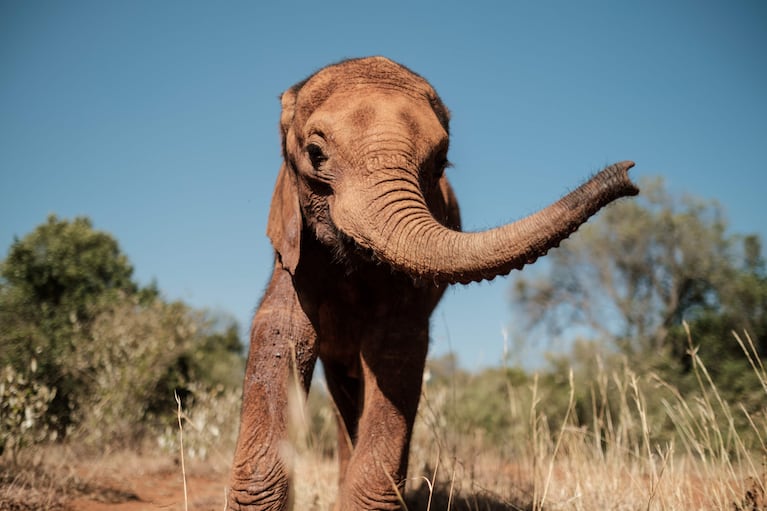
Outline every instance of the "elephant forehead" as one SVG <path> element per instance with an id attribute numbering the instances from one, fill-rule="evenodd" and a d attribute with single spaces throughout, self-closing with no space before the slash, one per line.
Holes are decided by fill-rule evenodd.
<path id="1" fill-rule="evenodd" d="M 303 83 L 299 85 L 302 94 L 313 97 L 313 101 L 321 101 L 336 92 L 374 88 L 381 88 L 419 96 L 437 96 L 431 85 L 424 78 L 401 65 L 383 57 L 369 57 L 371 58 L 353 59 L 325 67 L 310 77 Z"/>
<path id="2" fill-rule="evenodd" d="M 395 132 L 407 138 L 421 141 L 430 145 L 438 142 L 447 135 L 430 104 L 424 100 L 417 100 L 409 96 L 388 92 L 369 92 L 365 95 L 354 92 L 344 94 L 336 94 L 331 97 L 308 118 L 305 127 L 308 132 L 315 130 L 327 132 L 342 130 L 356 136 L 388 132 Z"/>

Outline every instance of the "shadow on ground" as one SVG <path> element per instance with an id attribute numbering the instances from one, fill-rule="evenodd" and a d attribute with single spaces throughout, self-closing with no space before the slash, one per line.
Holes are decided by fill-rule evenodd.
<path id="1" fill-rule="evenodd" d="M 418 489 L 410 492 L 406 495 L 405 502 L 409 511 L 443 510 L 448 509 L 452 511 L 532 511 L 533 507 L 530 498 L 519 498 L 507 500 L 489 492 L 478 492 L 471 495 L 451 495 L 449 488 L 437 488 L 430 496 L 428 487 L 424 484 Z"/>

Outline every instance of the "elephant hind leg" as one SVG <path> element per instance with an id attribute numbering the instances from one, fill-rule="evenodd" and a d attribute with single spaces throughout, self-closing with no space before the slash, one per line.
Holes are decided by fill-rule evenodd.
<path id="1" fill-rule="evenodd" d="M 420 389 L 428 339 L 428 330 L 425 326 L 420 331 L 399 333 L 391 329 L 378 339 L 374 337 L 362 345 L 363 404 L 360 415 L 354 451 L 348 465 L 346 476 L 339 489 L 338 510 L 357 509 L 400 510 L 407 472 L 407 460 L 412 430 L 420 396 Z"/>
<path id="2" fill-rule="evenodd" d="M 339 483 L 345 479 L 347 467 L 352 455 L 353 447 L 356 440 L 362 388 L 361 381 L 358 377 L 349 376 L 348 372 L 344 366 L 332 363 L 324 363 L 325 374 L 329 392 L 335 404 L 336 409 L 338 429 L 337 433 L 339 466 Z"/>

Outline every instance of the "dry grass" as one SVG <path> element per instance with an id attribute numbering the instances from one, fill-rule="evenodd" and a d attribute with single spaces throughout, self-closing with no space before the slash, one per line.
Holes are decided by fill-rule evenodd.
<path id="1" fill-rule="evenodd" d="M 568 387 L 561 390 L 569 395 L 568 413 L 557 429 L 550 429 L 541 409 L 536 381 L 528 388 L 510 392 L 509 413 L 517 413 L 529 403 L 528 429 L 509 434 L 506 445 L 489 446 L 480 439 L 454 438 L 440 427 L 441 407 L 440 396 L 425 395 L 416 431 L 412 467 L 413 494 L 421 505 L 410 509 L 494 510 L 500 509 L 551 510 L 609 509 L 614 510 L 679 510 L 700 509 L 746 511 L 767 510 L 765 495 L 765 438 L 767 427 L 764 415 L 749 417 L 744 408 L 724 402 L 690 340 L 690 350 L 700 390 L 699 397 L 688 399 L 655 375 L 641 378 L 626 367 L 619 373 L 597 375 L 596 381 L 610 381 L 622 390 L 615 415 L 595 413 L 598 419 L 590 430 L 577 424 L 571 415 L 575 390 L 571 374 Z M 661 443 L 653 441 L 655 428 L 646 406 L 648 388 L 653 392 L 664 392 L 665 421 L 670 421 L 677 433 L 676 439 Z M 767 393 L 767 377 L 750 339 L 737 337 Z M 750 448 L 735 426 L 734 414 L 746 414 L 760 445 Z M 596 385 L 591 394 L 594 405 L 607 399 L 606 385 Z M 440 498 L 438 503 L 432 498 L 436 493 Z M 445 493 L 449 503 L 443 503 Z"/>
<path id="2" fill-rule="evenodd" d="M 411 449 L 410 475 L 405 500 L 408 510 L 455 510 L 478 511 L 511 510 L 702 510 L 767 511 L 765 468 L 767 425 L 764 415 L 750 416 L 740 405 L 724 402 L 690 340 L 690 352 L 699 387 L 697 397 L 686 397 L 654 374 L 639 376 L 626 366 L 614 373 L 601 368 L 591 392 L 596 421 L 588 428 L 579 424 L 573 413 L 575 387 L 572 376 L 561 392 L 566 394 L 569 405 L 564 419 L 554 428 L 544 414 L 537 379 L 527 388 L 509 388 L 508 413 L 528 427 L 511 429 L 501 444 L 491 444 L 478 431 L 473 435 L 457 435 L 446 426 L 451 391 L 448 387 L 434 391 L 425 386 Z M 293 417 L 299 425 L 294 433 L 295 501 L 295 509 L 328 509 L 334 497 L 336 472 L 334 461 L 320 455 L 308 427 L 301 425 L 303 411 Z M 767 393 L 767 376 L 748 337 L 737 337 Z M 750 446 L 735 427 L 735 414 L 745 414 L 760 444 Z M 663 396 L 663 413 L 651 415 L 648 411 L 650 392 Z M 655 440 L 660 421 L 677 432 L 668 442 Z M 620 390 L 609 394 L 608 386 Z"/>
<path id="3" fill-rule="evenodd" d="M 52 466 L 48 463 L 43 463 L 42 459 L 31 459 L 28 453 L 24 453 L 14 466 L 3 466 L 0 475 L 0 509 L 11 511 L 20 511 L 44 509 L 55 510 L 65 509 L 67 499 L 77 491 L 78 483 L 65 467 Z"/>
<path id="4" fill-rule="evenodd" d="M 576 388 L 572 376 L 561 391 L 569 404 L 564 419 L 553 425 L 545 415 L 537 379 L 523 389 L 508 385 L 508 412 L 515 425 L 500 442 L 492 443 L 479 432 L 458 434 L 449 428 L 450 388 L 425 389 L 411 447 L 410 475 L 404 500 L 409 511 L 582 510 L 704 510 L 767 511 L 765 495 L 765 464 L 767 429 L 765 415 L 749 416 L 741 406 L 724 402 L 690 341 L 690 350 L 699 387 L 696 398 L 686 397 L 655 375 L 635 375 L 628 366 L 614 373 L 601 369 L 590 389 L 596 421 L 588 428 L 579 424 L 572 410 Z M 187 502 L 183 495 L 178 443 L 154 458 L 125 452 L 84 462 L 73 451 L 62 448 L 28 451 L 13 474 L 4 465 L 0 490 L 0 509 L 63 509 L 73 497 L 107 500 L 136 499 L 128 484 L 106 484 L 104 474 L 114 474 L 115 479 L 169 474 L 178 492 L 171 509 L 182 509 Z M 303 406 L 293 406 L 292 442 L 286 452 L 294 471 L 293 509 L 330 509 L 335 496 L 338 469 L 325 444 L 330 410 L 320 410 L 323 422 L 318 429 L 317 414 L 307 414 Z M 223 487 L 232 446 L 220 444 L 207 459 L 192 459 L 184 475 L 191 477 L 189 492 L 199 494 L 200 475 L 217 480 L 210 495 L 196 498 L 206 504 L 191 509 L 223 509 Z M 206 443 L 206 430 L 191 420 L 199 410 L 178 411 L 186 444 Z M 740 342 L 767 394 L 767 377 L 748 336 L 738 336 Z M 736 415 L 745 413 L 758 445 L 750 445 L 734 425 Z M 663 415 L 649 414 L 647 404 L 649 393 L 663 393 Z M 670 441 L 656 441 L 660 421 L 677 432 Z M 608 384 L 620 392 L 607 392 Z"/>
<path id="5" fill-rule="evenodd" d="M 71 500 L 77 498 L 88 498 L 99 502 L 114 503 L 136 500 L 136 495 L 120 482 L 122 477 L 128 474 L 135 476 L 175 471 L 173 463 L 168 460 L 154 459 L 125 451 L 104 454 L 97 457 L 86 457 L 66 446 L 57 445 L 24 450 L 19 459 L 12 463 L 5 461 L 0 466 L 0 510 L 60 510 L 71 509 Z"/>

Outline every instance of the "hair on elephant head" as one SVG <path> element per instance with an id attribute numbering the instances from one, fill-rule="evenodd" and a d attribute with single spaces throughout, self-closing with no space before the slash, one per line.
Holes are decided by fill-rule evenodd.
<path id="1" fill-rule="evenodd" d="M 232 471 L 229 505 L 232 509 L 285 509 L 288 501 L 289 473 L 279 445 L 287 438 L 286 407 L 289 375 L 297 374 L 307 392 L 316 358 L 322 359 L 329 390 L 339 411 L 339 491 L 336 509 L 396 509 L 407 471 L 407 457 L 428 343 L 429 317 L 447 285 L 494 278 L 531 263 L 561 242 L 601 208 L 618 198 L 639 193 L 627 174 L 633 163 L 626 161 L 609 166 L 560 200 L 521 220 L 482 232 L 461 233 L 458 205 L 445 173 L 449 141 L 449 112 L 427 80 L 403 66 L 382 57 L 347 60 L 324 68 L 282 93 L 280 125 L 283 158 L 271 204 L 267 233 L 275 249 L 275 265 L 270 283 L 253 320 L 244 388 L 240 433 Z"/>

